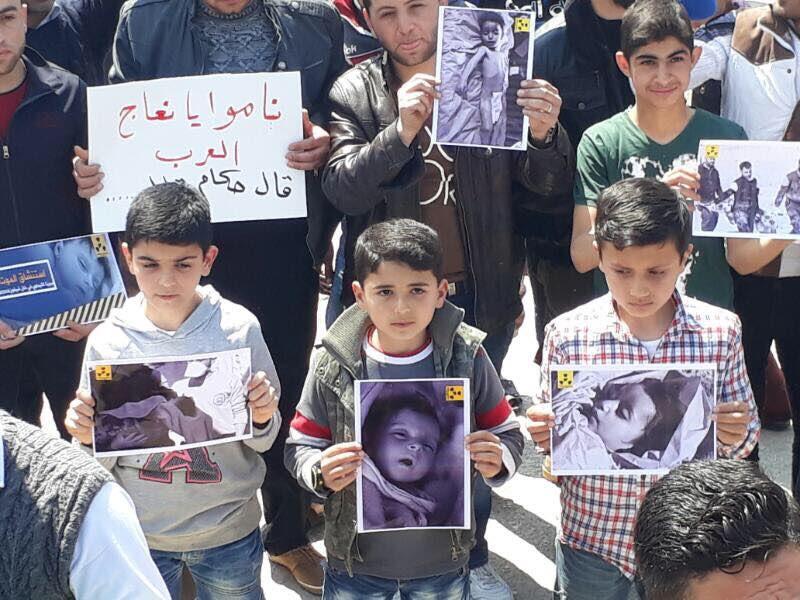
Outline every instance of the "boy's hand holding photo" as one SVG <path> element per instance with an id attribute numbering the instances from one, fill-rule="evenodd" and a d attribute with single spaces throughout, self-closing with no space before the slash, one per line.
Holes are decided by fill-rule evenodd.
<path id="1" fill-rule="evenodd" d="M 522 108 L 523 112 L 529 119 L 530 136 L 537 142 L 545 141 L 549 133 L 556 127 L 562 104 L 562 100 L 557 89 L 547 81 L 536 79 L 532 80 L 522 80 L 520 88 L 517 92 L 517 104 Z"/>
<path id="2" fill-rule="evenodd" d="M 78 390 L 75 397 L 70 404 L 67 413 L 65 420 L 65 425 L 69 433 L 82 444 L 91 447 L 93 440 L 92 436 L 95 401 L 89 392 L 82 390 Z"/>
<path id="3" fill-rule="evenodd" d="M 466 436 L 466 447 L 470 454 L 470 458 L 475 464 L 475 468 L 486 479 L 490 479 L 495 477 L 502 472 L 504 467 L 502 459 L 502 445 L 499 438 L 495 435 L 488 431 L 477 431 Z"/>
<path id="4" fill-rule="evenodd" d="M 259 370 L 251 379 L 248 385 L 248 406 L 252 411 L 253 422 L 257 425 L 265 425 L 272 417 L 278 407 L 278 395 L 276 390 L 267 378 L 266 373 Z"/>
<path id="5" fill-rule="evenodd" d="M 434 99 L 439 98 L 440 94 L 436 88 L 439 82 L 433 76 L 421 73 L 416 73 L 405 83 L 399 88 L 397 96 L 399 112 L 399 116 L 397 129 L 401 140 L 408 148 L 432 113 Z"/>
<path id="6" fill-rule="evenodd" d="M 526 416 L 529 421 L 527 429 L 536 446 L 546 453 L 550 452 L 550 433 L 555 424 L 555 416 L 550 403 L 542 403 L 530 407 L 526 412 Z"/>
<path id="7" fill-rule="evenodd" d="M 667 172 L 662 179 L 664 183 L 679 193 L 686 199 L 694 201 L 702 201 L 698 191 L 700 184 L 700 177 L 699 172 L 695 169 L 684 167 L 678 167 Z M 690 201 L 688 204 L 689 209 L 693 211 L 693 205 Z"/>
<path id="8" fill-rule="evenodd" d="M 25 341 L 25 336 L 18 336 L 13 329 L 1 320 L 0 321 L 0 350 L 7 350 L 19 345 L 20 344 Z"/>
<path id="9" fill-rule="evenodd" d="M 364 453 L 360 444 L 356 442 L 346 442 L 331 446 L 323 451 L 320 466 L 325 487 L 334 492 L 342 490 L 355 481 L 357 470 L 361 463 Z"/>
<path id="10" fill-rule="evenodd" d="M 742 444 L 747 436 L 749 422 L 753 419 L 745 402 L 728 402 L 719 404 L 715 407 L 713 418 L 717 425 L 717 440 L 722 444 L 729 446 L 738 446 Z"/>

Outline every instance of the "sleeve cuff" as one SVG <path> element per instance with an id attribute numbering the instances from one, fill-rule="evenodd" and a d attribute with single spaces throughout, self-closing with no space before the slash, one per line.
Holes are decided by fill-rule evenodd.
<path id="1" fill-rule="evenodd" d="M 505 444 L 501 443 L 502 449 L 502 464 L 506 468 L 493 478 L 487 479 L 484 476 L 484 480 L 489 487 L 498 487 L 502 485 L 512 477 L 516 473 L 517 467 L 516 463 L 511 452 Z"/>

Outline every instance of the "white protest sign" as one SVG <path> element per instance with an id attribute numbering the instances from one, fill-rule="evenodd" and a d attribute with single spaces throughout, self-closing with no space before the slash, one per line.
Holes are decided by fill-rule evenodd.
<path id="1" fill-rule="evenodd" d="M 210 201 L 212 218 L 216 222 L 306 217 L 305 174 L 286 165 L 287 146 L 303 138 L 301 88 L 299 72 L 280 73 L 225 74 L 164 79 L 88 88 L 88 121 L 90 162 L 99 164 L 105 174 L 102 191 L 90 201 L 94 232 L 124 231 L 127 211 L 136 194 L 152 184 L 181 179 L 201 190 Z"/>

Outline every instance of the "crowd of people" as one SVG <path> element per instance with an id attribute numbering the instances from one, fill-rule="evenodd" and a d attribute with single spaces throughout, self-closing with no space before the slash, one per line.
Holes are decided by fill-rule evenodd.
<path id="1" fill-rule="evenodd" d="M 89 161 L 86 87 L 205 74 L 299 72 L 302 85 L 303 137 L 287 147 L 286 166 L 305 172 L 307 218 L 211 223 L 211 207 L 201 192 L 179 181 L 136 190 L 124 231 L 112 236 L 131 296 L 101 325 L 69 322 L 66 329 L 25 337 L 0 320 L 0 531 L 0 598 L 180 598 L 190 574 L 198 598 L 260 598 L 263 553 L 305 589 L 329 599 L 372 598 L 511 599 L 512 590 L 492 568 L 486 536 L 493 495 L 521 466 L 524 437 L 516 416 L 522 402 L 512 383 L 499 377 L 521 315 L 525 273 L 533 292 L 541 383 L 524 423 L 544 462 L 544 474 L 560 487 L 561 518 L 556 545 L 555 598 L 800 598 L 800 524 L 800 318 L 790 299 L 800 290 L 800 246 L 791 239 L 692 237 L 692 210 L 705 197 L 697 151 L 701 140 L 800 141 L 800 0 L 596 0 L 534 1 L 528 8 L 537 22 L 532 79 L 522 79 L 515 103 L 529 122 L 524 150 L 439 145 L 433 140 L 438 13 L 445 0 L 132 0 L 0 0 L 0 249 L 92 233 L 89 201 L 103 189 L 103 165 Z M 715 461 L 688 462 L 668 474 L 553 475 L 549 458 L 553 413 L 551 371 L 561 365 L 672 365 L 702 364 L 715 372 Z M 249 348 L 253 372 L 246 388 L 252 438 L 184 450 L 92 458 L 96 402 L 88 382 L 87 362 L 186 356 Z M 356 441 L 356 390 L 361 379 L 469 379 L 470 427 L 463 442 L 471 472 L 468 528 L 425 527 L 436 507 L 429 488 L 385 463 L 390 460 Z M 434 414 L 414 403 L 397 407 L 399 418 L 375 425 L 409 465 L 444 442 Z M 785 427 L 793 415 L 791 493 L 771 482 L 757 467 L 760 427 Z M 361 534 L 356 478 L 363 470 L 379 506 L 369 505 L 370 516 L 399 525 Z M 323 504 L 325 558 L 312 547 L 307 535 L 318 504 Z M 790 172 L 780 193 L 791 216 L 800 211 L 796 177 Z M 319 291 L 329 295 L 326 331 L 314 356 Z M 45 396 L 64 442 L 38 429 Z M 637 418 L 637 409 L 616 408 L 609 428 Z M 617 434 L 615 450 L 631 449 L 632 442 Z M 508 8 L 507 3 L 483 0 L 479 7 Z"/>

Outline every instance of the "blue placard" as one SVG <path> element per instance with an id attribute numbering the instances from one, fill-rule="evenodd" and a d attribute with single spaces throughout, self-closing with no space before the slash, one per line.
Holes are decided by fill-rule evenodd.
<path id="1" fill-rule="evenodd" d="M 0 250 L 0 320 L 26 336 L 65 327 L 68 320 L 84 323 L 96 322 L 107 317 L 111 309 L 121 305 L 125 298 L 124 285 L 106 233 L 45 242 Z"/>

